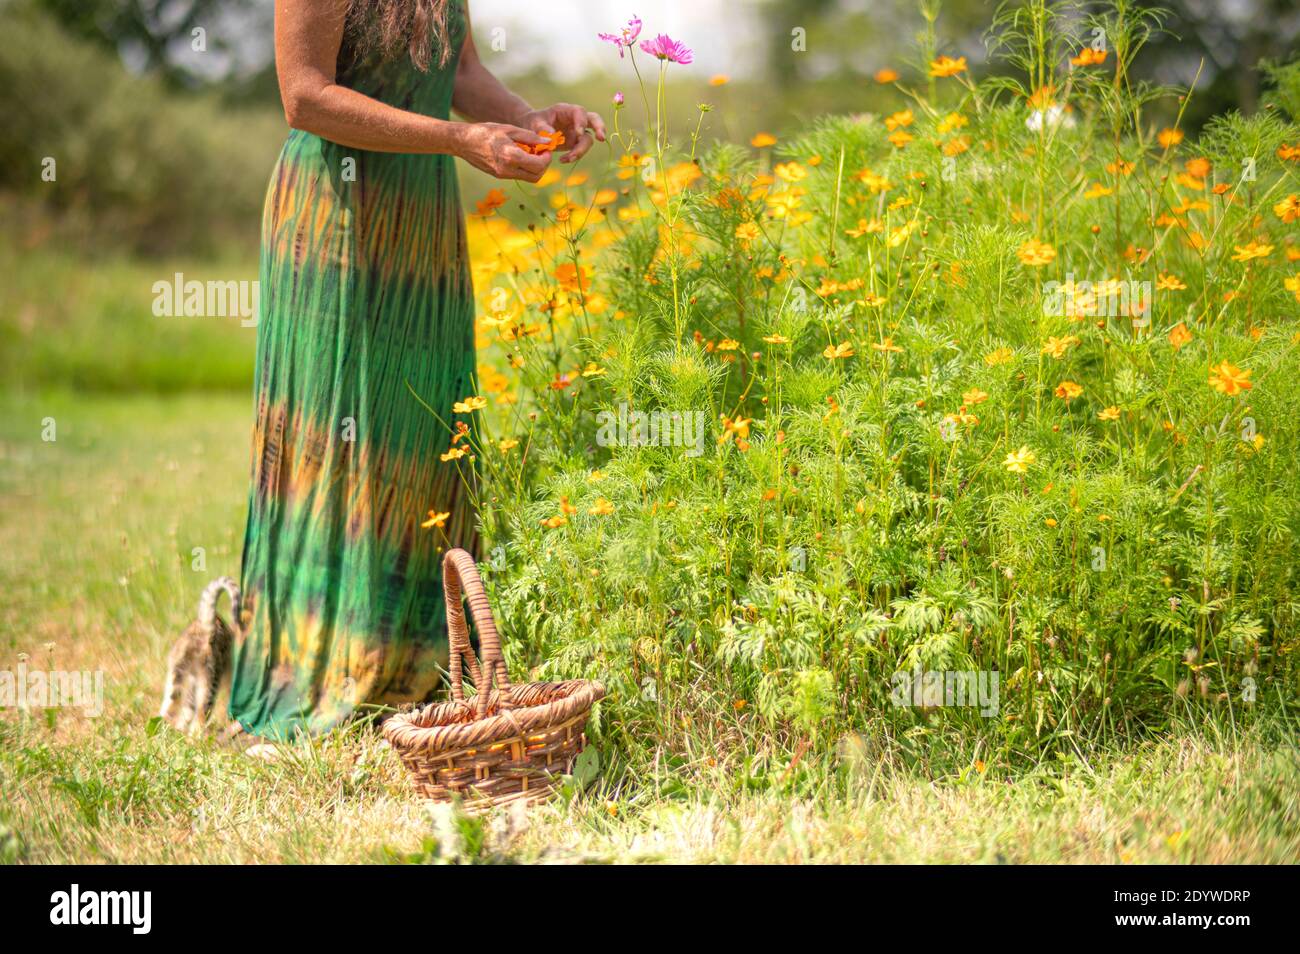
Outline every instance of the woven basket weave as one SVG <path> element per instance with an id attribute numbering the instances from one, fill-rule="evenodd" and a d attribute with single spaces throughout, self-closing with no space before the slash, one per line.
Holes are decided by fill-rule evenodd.
<path id="1" fill-rule="evenodd" d="M 473 558 L 463 549 L 451 549 L 444 558 L 443 574 L 450 647 L 451 700 L 392 716 L 383 724 L 383 734 L 407 767 L 420 794 L 434 801 L 447 801 L 459 795 L 467 809 L 475 811 L 514 801 L 537 802 L 552 795 L 560 774 L 568 774 L 585 744 L 584 730 L 591 706 L 606 693 L 601 683 L 582 680 L 512 686 L 508 678 L 492 613 Z M 481 666 L 471 647 L 461 594 L 469 601 L 482 656 Z M 478 694 L 467 700 L 463 692 L 462 671 L 467 665 Z"/>

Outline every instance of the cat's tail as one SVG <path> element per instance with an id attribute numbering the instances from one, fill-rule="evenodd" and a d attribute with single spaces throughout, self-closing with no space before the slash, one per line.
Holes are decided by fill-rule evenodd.
<path id="1" fill-rule="evenodd" d="M 237 628 L 240 624 L 241 594 L 239 586 L 232 578 L 223 576 L 212 581 L 204 590 L 198 605 L 198 621 L 207 632 L 211 633 L 215 625 L 217 603 L 222 591 L 229 595 L 231 603 L 231 625 Z"/>

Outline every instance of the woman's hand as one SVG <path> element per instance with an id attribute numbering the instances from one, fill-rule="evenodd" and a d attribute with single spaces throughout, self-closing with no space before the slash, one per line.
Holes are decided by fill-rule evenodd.
<path id="1" fill-rule="evenodd" d="M 547 141 L 528 129 L 501 123 L 462 123 L 456 155 L 483 171 L 499 179 L 517 179 L 535 183 L 548 168 L 551 157 L 550 152 L 535 156 L 521 148 L 521 144 L 536 145 Z"/>
<path id="2" fill-rule="evenodd" d="M 518 121 L 521 126 L 540 132 L 562 131 L 566 145 L 570 147 L 562 157 L 562 162 L 573 162 L 585 155 L 596 141 L 606 142 L 606 132 L 604 123 L 600 115 L 573 104 L 559 103 L 546 108 L 527 112 Z"/>

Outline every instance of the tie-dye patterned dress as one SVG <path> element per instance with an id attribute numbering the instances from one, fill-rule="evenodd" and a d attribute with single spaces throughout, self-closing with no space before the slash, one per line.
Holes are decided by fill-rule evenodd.
<path id="1" fill-rule="evenodd" d="M 263 221 L 251 491 L 242 565 L 243 627 L 234 651 L 230 716 L 252 734 L 281 739 L 330 730 L 358 711 L 424 699 L 437 687 L 447 648 L 439 557 L 448 545 L 473 547 L 474 519 L 465 468 L 439 462 L 450 443 L 448 432 L 411 392 L 449 419 L 451 405 L 472 392 L 474 306 L 456 171 L 450 156 L 378 153 L 344 147 L 297 129 L 290 133 L 270 183 Z M 446 119 L 449 115 L 457 56 L 420 72 L 406 56 L 357 62 L 345 40 L 336 81 L 396 107 Z M 448 39 L 458 53 L 466 29 L 461 0 L 452 0 Z M 451 513 L 443 529 L 420 529 L 429 510 Z"/>

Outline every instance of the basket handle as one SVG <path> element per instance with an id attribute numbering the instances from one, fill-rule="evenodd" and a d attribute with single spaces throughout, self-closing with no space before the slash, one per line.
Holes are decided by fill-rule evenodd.
<path id="1" fill-rule="evenodd" d="M 443 562 L 443 580 L 450 648 L 450 670 L 453 699 L 459 703 L 465 700 L 462 682 L 462 661 L 467 665 L 477 688 L 477 719 L 486 717 L 490 692 L 493 682 L 498 690 L 508 691 L 511 687 L 502 654 L 500 641 L 487 597 L 473 557 L 465 549 L 453 548 L 446 553 Z M 462 595 L 468 599 L 476 630 L 479 636 L 482 659 L 482 674 L 471 644 L 462 603 Z"/>

